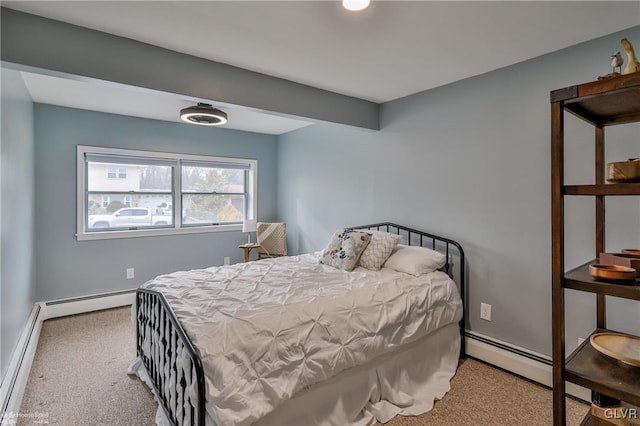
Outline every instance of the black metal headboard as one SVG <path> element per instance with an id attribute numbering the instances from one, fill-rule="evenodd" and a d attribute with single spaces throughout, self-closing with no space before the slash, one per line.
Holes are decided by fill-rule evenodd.
<path id="1" fill-rule="evenodd" d="M 397 234 L 403 237 L 402 243 L 404 244 L 425 247 L 441 252 L 446 255 L 446 262 L 442 269 L 446 273 L 457 282 L 461 299 L 463 304 L 463 315 L 460 321 L 461 347 L 460 355 L 462 359 L 466 356 L 465 345 L 465 325 L 467 308 L 465 286 L 466 288 L 465 269 L 465 255 L 462 246 L 456 241 L 425 232 L 388 222 L 350 227 L 348 229 L 374 229 Z M 458 268 L 454 268 L 454 257 L 457 257 L 458 264 Z"/>

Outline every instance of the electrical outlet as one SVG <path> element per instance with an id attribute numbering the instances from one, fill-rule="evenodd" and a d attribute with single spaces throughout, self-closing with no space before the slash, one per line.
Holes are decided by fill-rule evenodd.
<path id="1" fill-rule="evenodd" d="M 225 256 L 224 259 L 224 265 L 230 265 L 230 258 L 229 256 Z"/>
<path id="2" fill-rule="evenodd" d="M 481 303 L 480 312 L 480 318 L 485 320 L 487 321 L 491 321 L 491 305 L 486 303 Z"/>
<path id="3" fill-rule="evenodd" d="M 135 275 L 135 271 L 134 268 L 127 268 L 126 271 L 126 279 L 134 279 Z"/>

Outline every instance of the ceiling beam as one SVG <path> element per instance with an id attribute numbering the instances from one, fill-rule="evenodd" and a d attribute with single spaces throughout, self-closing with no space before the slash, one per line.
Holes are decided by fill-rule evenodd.
<path id="1" fill-rule="evenodd" d="M 379 130 L 379 104 L 317 88 L 162 48 L 130 39 L 5 8 L 1 8 L 1 36 L 0 55 L 4 62 L 166 92 L 218 102 L 242 106 L 316 120 L 344 124 L 367 129 Z"/>

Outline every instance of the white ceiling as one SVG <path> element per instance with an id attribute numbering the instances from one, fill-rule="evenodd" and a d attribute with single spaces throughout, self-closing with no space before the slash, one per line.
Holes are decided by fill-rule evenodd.
<path id="1" fill-rule="evenodd" d="M 377 102 L 385 102 L 509 65 L 640 24 L 640 1 L 441 1 L 415 1 L 373 0 L 371 6 L 363 12 L 347 12 L 335 1 L 8 1 L 2 0 L 3 6 L 91 28 L 324 89 Z M 608 56 L 603 56 L 603 73 L 608 71 Z"/>

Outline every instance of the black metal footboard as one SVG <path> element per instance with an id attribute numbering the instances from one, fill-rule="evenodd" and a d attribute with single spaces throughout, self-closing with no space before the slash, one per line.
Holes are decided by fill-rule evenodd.
<path id="1" fill-rule="evenodd" d="M 136 330 L 137 352 L 150 377 L 157 397 L 167 417 L 173 425 L 196 425 L 203 426 L 205 422 L 205 403 L 206 399 L 204 370 L 200 358 L 162 293 L 140 287 L 136 294 Z M 465 293 L 465 254 L 460 244 L 452 240 L 391 223 L 387 222 L 354 227 L 350 229 L 375 229 L 403 235 L 405 244 L 412 245 L 428 246 L 445 254 L 447 261 L 443 269 L 449 275 L 456 280 L 463 303 L 463 316 L 460 322 L 460 330 L 462 338 L 460 356 L 465 357 L 465 314 L 466 310 Z M 459 268 L 454 268 L 454 257 L 458 258 Z"/>
<path id="2" fill-rule="evenodd" d="M 461 245 L 456 241 L 403 226 L 388 222 L 374 224 L 351 227 L 351 229 L 374 229 L 397 234 L 403 236 L 402 244 L 429 247 L 446 255 L 446 262 L 442 269 L 446 273 L 458 283 L 460 297 L 463 303 L 463 315 L 459 323 L 461 338 L 461 343 L 460 358 L 466 358 L 465 335 L 467 304 L 466 300 L 465 257 L 464 251 Z M 459 263 L 458 268 L 453 269 L 454 263 L 454 256 L 456 256 Z"/>
<path id="3" fill-rule="evenodd" d="M 175 425 L 194 425 L 205 426 L 205 390 L 204 371 L 201 361 L 189 339 L 162 294 L 151 290 L 139 288 L 136 294 L 136 313 L 137 323 L 136 330 L 137 352 L 152 381 L 156 395 L 170 422 Z"/>

